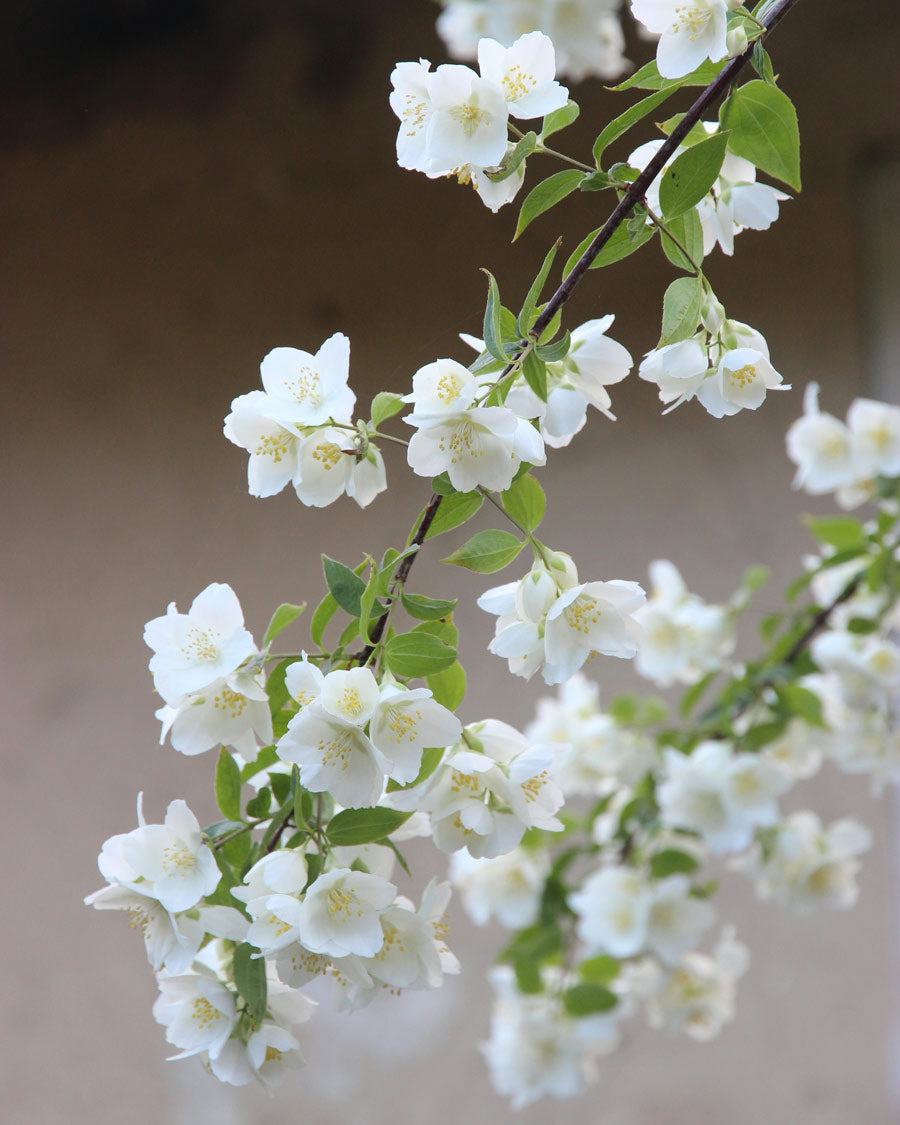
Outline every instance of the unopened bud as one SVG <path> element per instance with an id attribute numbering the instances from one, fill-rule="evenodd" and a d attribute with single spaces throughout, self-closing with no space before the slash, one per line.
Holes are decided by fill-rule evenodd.
<path id="1" fill-rule="evenodd" d="M 719 336 L 722 343 L 728 350 L 732 350 L 738 347 L 738 338 L 735 330 L 733 321 L 726 319 L 723 324 Z"/>
<path id="2" fill-rule="evenodd" d="M 725 309 L 722 303 L 718 301 L 713 293 L 709 292 L 705 296 L 701 308 L 701 320 L 707 331 L 714 335 L 718 334 L 725 320 Z"/>
<path id="3" fill-rule="evenodd" d="M 567 589 L 578 584 L 578 576 L 576 567 L 571 557 L 563 552 L 547 552 L 547 560 L 552 573 L 560 589 Z"/>
<path id="4" fill-rule="evenodd" d="M 742 0 L 726 0 L 726 6 L 729 11 L 735 11 L 743 6 Z"/>
<path id="5" fill-rule="evenodd" d="M 731 58 L 744 54 L 748 46 L 748 37 L 745 29 L 741 26 L 737 26 L 728 31 L 726 38 L 726 47 L 728 55 Z"/>

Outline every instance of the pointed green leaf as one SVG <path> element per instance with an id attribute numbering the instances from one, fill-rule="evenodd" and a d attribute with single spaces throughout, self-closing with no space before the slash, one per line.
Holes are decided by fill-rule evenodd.
<path id="1" fill-rule="evenodd" d="M 540 297 L 540 294 L 561 243 L 562 239 L 557 240 L 546 255 L 539 271 L 530 287 L 516 322 L 516 329 L 519 335 L 526 336 L 532 324 L 536 305 Z"/>
<path id="2" fill-rule="evenodd" d="M 462 525 L 475 515 L 481 507 L 483 502 L 483 496 L 475 490 L 467 493 L 454 493 L 443 498 L 425 537 L 426 541 L 436 536 Z"/>
<path id="3" fill-rule="evenodd" d="M 580 107 L 570 99 L 566 105 L 557 110 L 553 111 L 544 118 L 539 139 L 542 144 L 549 137 L 575 121 L 580 114 Z"/>
<path id="4" fill-rule="evenodd" d="M 233 972 L 235 988 L 246 1003 L 248 1011 L 254 1023 L 259 1025 L 265 1017 L 267 1002 L 266 960 L 258 955 L 260 950 L 244 941 L 235 948 L 233 958 Z"/>
<path id="5" fill-rule="evenodd" d="M 371 408 L 371 421 L 374 429 L 378 429 L 382 423 L 399 413 L 404 409 L 405 404 L 401 395 L 391 392 L 382 391 L 378 393 L 372 401 Z"/>
<path id="6" fill-rule="evenodd" d="M 650 873 L 652 877 L 661 879 L 674 874 L 691 874 L 698 868 L 698 861 L 690 854 L 676 849 L 666 848 L 653 855 L 650 861 Z"/>
<path id="7" fill-rule="evenodd" d="M 727 132 L 720 132 L 692 146 L 675 159 L 663 175 L 660 185 L 660 206 L 666 219 L 673 218 L 700 202 L 707 194 L 720 173 L 729 139 Z"/>
<path id="8" fill-rule="evenodd" d="M 652 60 L 622 82 L 610 89 L 617 91 L 626 90 L 633 87 L 654 90 L 665 88 L 676 89 L 682 86 L 708 86 L 718 75 L 727 60 L 716 63 L 706 61 L 690 74 L 674 79 L 665 79 L 660 76 L 655 59 Z"/>
<path id="9" fill-rule="evenodd" d="M 808 516 L 805 520 L 806 525 L 819 541 L 840 550 L 858 547 L 865 543 L 866 537 L 862 525 L 855 518 L 838 516 L 816 518 Z"/>
<path id="10" fill-rule="evenodd" d="M 323 554 L 322 559 L 325 578 L 330 592 L 335 599 L 338 605 L 353 617 L 358 617 L 360 613 L 360 599 L 366 588 L 366 583 L 346 565 Z"/>
<path id="11" fill-rule="evenodd" d="M 521 234 L 534 219 L 558 203 L 577 188 L 585 173 L 576 169 L 567 169 L 548 177 L 529 192 L 521 207 L 514 239 L 518 238 Z"/>
<path id="12" fill-rule="evenodd" d="M 411 594 L 402 589 L 401 594 L 401 601 L 404 608 L 411 616 L 423 621 L 435 620 L 445 617 L 452 612 L 457 603 L 458 599 L 449 600 L 431 599 L 421 595 Z"/>
<path id="13" fill-rule="evenodd" d="M 436 701 L 451 711 L 455 711 L 464 698 L 466 687 L 466 675 L 462 666 L 456 660 L 452 665 L 438 673 L 432 674 L 426 677 L 426 684 L 431 691 Z"/>
<path id="14" fill-rule="evenodd" d="M 306 603 L 298 604 L 282 603 L 274 612 L 263 638 L 263 647 L 267 646 L 272 640 L 305 611 Z"/>
<path id="15" fill-rule="evenodd" d="M 618 1005 L 618 998 L 614 992 L 599 983 L 586 982 L 567 988 L 563 994 L 563 1005 L 567 1013 L 573 1016 L 587 1016 L 610 1011 Z"/>
<path id="16" fill-rule="evenodd" d="M 750 161 L 760 169 L 797 190 L 801 190 L 799 135 L 796 111 L 788 96 L 779 88 L 757 78 L 740 87 L 726 100 L 720 111 L 720 120 L 723 128 L 730 130 L 729 148 L 731 152 Z"/>
<path id="17" fill-rule="evenodd" d="M 488 277 L 488 294 L 484 316 L 483 331 L 485 346 L 492 356 L 496 359 L 505 362 L 506 354 L 503 348 L 503 338 L 500 313 L 501 305 L 497 283 L 493 275 L 488 270 L 481 270 Z"/>
<path id="18" fill-rule="evenodd" d="M 328 824 L 326 831 L 327 836 L 332 846 L 356 846 L 381 840 L 397 830 L 412 814 L 384 807 L 345 809 L 335 815 Z"/>
<path id="19" fill-rule="evenodd" d="M 661 347 L 687 339 L 695 333 L 699 321 L 703 292 L 703 287 L 699 277 L 679 277 L 668 286 L 664 299 L 661 337 L 657 347 Z"/>
<path id="20" fill-rule="evenodd" d="M 322 642 L 325 629 L 338 609 L 338 604 L 332 595 L 328 592 L 319 604 L 313 614 L 310 624 L 310 636 L 312 640 L 319 648 L 323 648 Z"/>
<path id="21" fill-rule="evenodd" d="M 457 654 L 456 649 L 437 636 L 429 633 L 414 631 L 409 633 L 396 635 L 390 638 L 383 648 L 383 654 L 386 665 L 393 674 L 404 679 L 415 678 L 424 678 L 439 672 L 449 667 L 455 662 Z"/>
<path id="22" fill-rule="evenodd" d="M 540 484 L 530 473 L 526 473 L 512 484 L 510 488 L 501 493 L 501 501 L 504 509 L 510 517 L 527 531 L 533 531 L 540 523 L 543 518 L 546 505 L 546 497 Z"/>
<path id="23" fill-rule="evenodd" d="M 229 820 L 240 821 L 241 817 L 241 775 L 240 768 L 230 753 L 222 746 L 217 764 L 215 779 L 215 794 L 218 807 L 224 816 Z"/>
<path id="24" fill-rule="evenodd" d="M 545 363 L 537 357 L 534 350 L 529 350 L 522 363 L 522 374 L 527 384 L 542 402 L 546 402 L 548 393 L 547 386 L 547 375 Z"/>
<path id="25" fill-rule="evenodd" d="M 526 543 L 504 530 L 488 530 L 477 533 L 460 548 L 442 561 L 481 573 L 492 573 L 501 569 L 513 561 Z"/>
<path id="26" fill-rule="evenodd" d="M 646 224 L 638 237 L 632 237 L 624 224 L 616 229 L 592 263 L 589 268 L 596 269 L 613 263 L 630 255 L 656 234 L 656 228 L 650 224 Z M 602 228 L 598 228 L 586 236 L 570 256 L 563 270 L 563 278 L 568 275 Z"/>
<path id="27" fill-rule="evenodd" d="M 703 257 L 703 234 L 702 225 L 696 208 L 690 208 L 681 215 L 666 221 L 666 230 L 660 230 L 661 246 L 668 259 L 678 268 L 691 272 L 702 265 Z M 687 252 L 688 257 L 683 253 L 678 244 Z"/>
<path id="28" fill-rule="evenodd" d="M 677 87 L 673 86 L 664 88 L 653 93 L 636 103 L 605 126 L 594 142 L 593 155 L 598 168 L 601 168 L 601 158 L 606 148 L 635 124 L 649 114 L 672 95 Z"/>

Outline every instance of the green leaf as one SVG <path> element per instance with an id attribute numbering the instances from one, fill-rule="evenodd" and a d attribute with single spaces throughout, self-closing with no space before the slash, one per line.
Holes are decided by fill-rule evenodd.
<path id="1" fill-rule="evenodd" d="M 526 197 L 521 207 L 514 239 L 517 239 L 534 219 L 551 208 L 576 189 L 586 173 L 575 169 L 567 169 L 550 176 L 532 189 Z"/>
<path id="2" fill-rule="evenodd" d="M 374 429 L 378 429 L 382 423 L 399 413 L 404 409 L 405 404 L 401 395 L 391 392 L 382 391 L 377 394 L 372 401 L 371 408 L 371 421 Z"/>
<path id="3" fill-rule="evenodd" d="M 580 976 L 586 981 L 594 984 L 607 985 L 619 976 L 621 965 L 617 959 L 606 953 L 583 961 L 579 967 Z"/>
<path id="4" fill-rule="evenodd" d="M 277 663 L 268 676 L 266 684 L 266 689 L 269 699 L 270 711 L 273 717 L 281 711 L 288 702 L 290 697 L 285 682 L 285 675 L 288 667 L 295 662 L 295 658 L 289 657 Z"/>
<path id="5" fill-rule="evenodd" d="M 346 565 L 323 554 L 322 559 L 325 578 L 330 592 L 339 606 L 353 617 L 358 617 L 361 611 L 360 600 L 366 588 L 366 583 Z"/>
<path id="6" fill-rule="evenodd" d="M 501 502 L 504 509 L 510 517 L 527 531 L 533 531 L 540 523 L 543 518 L 546 505 L 546 497 L 540 484 L 530 473 L 526 473 L 512 484 L 510 488 L 501 493 Z"/>
<path id="7" fill-rule="evenodd" d="M 600 984 L 590 982 L 586 982 L 567 988 L 563 994 L 563 1006 L 567 1013 L 573 1016 L 586 1016 L 610 1011 L 618 1005 L 618 997 L 611 990 Z"/>
<path id="8" fill-rule="evenodd" d="M 376 601 L 376 595 L 379 585 L 380 575 L 374 559 L 367 555 L 368 562 L 371 568 L 370 575 L 360 599 L 359 627 L 362 640 L 368 645 L 370 638 L 370 624 L 373 608 L 378 604 L 379 608 L 379 615 L 384 612 Z"/>
<path id="9" fill-rule="evenodd" d="M 503 530 L 487 530 L 478 533 L 468 540 L 465 544 L 442 561 L 484 574 L 496 572 L 511 563 L 525 545 L 524 541 Z"/>
<path id="10" fill-rule="evenodd" d="M 356 846 L 381 840 L 388 836 L 403 824 L 413 814 L 384 807 L 345 809 L 335 815 L 328 824 L 326 831 L 327 836 L 332 846 Z"/>
<path id="11" fill-rule="evenodd" d="M 458 629 L 452 620 L 452 616 L 422 622 L 414 627 L 410 632 L 416 635 L 425 634 L 437 637 L 452 647 L 455 647 L 458 641 L 459 633 Z"/>
<path id="12" fill-rule="evenodd" d="M 247 816 L 253 818 L 262 818 L 268 816 L 271 804 L 271 792 L 270 787 L 266 786 L 259 790 L 257 794 L 246 803 L 246 810 Z"/>
<path id="13" fill-rule="evenodd" d="M 526 355 L 522 365 L 522 373 L 528 385 L 541 401 L 546 402 L 548 393 L 547 388 L 547 374 L 545 364 L 535 354 L 534 350 L 530 350 Z"/>
<path id="14" fill-rule="evenodd" d="M 507 357 L 503 347 L 503 339 L 500 315 L 501 304 L 496 280 L 490 272 L 482 269 L 488 279 L 488 294 L 484 316 L 483 327 L 483 335 L 486 349 L 496 359 L 505 362 Z"/>
<path id="15" fill-rule="evenodd" d="M 559 361 L 567 356 L 571 348 L 571 333 L 567 330 L 560 339 L 550 343 L 537 345 L 535 349 L 535 353 L 539 359 L 546 363 Z"/>
<path id="16" fill-rule="evenodd" d="M 760 169 L 797 190 L 801 190 L 799 135 L 796 111 L 788 96 L 779 88 L 757 78 L 736 89 L 722 106 L 719 114 L 722 127 L 731 131 L 728 146 L 731 152 L 750 161 Z"/>
<path id="17" fill-rule="evenodd" d="M 635 251 L 657 232 L 654 226 L 647 224 L 639 236 L 632 238 L 625 226 L 621 225 L 616 229 L 592 263 L 590 269 L 600 268 L 625 258 Z M 598 228 L 586 236 L 570 256 L 563 270 L 563 278 L 569 274 L 602 228 Z"/>
<path id="18" fill-rule="evenodd" d="M 810 725 L 823 728 L 827 727 L 823 716 L 821 699 L 812 691 L 795 683 L 779 683 L 774 685 L 774 689 L 779 700 L 791 714 L 797 716 Z"/>
<path id="19" fill-rule="evenodd" d="M 691 854 L 676 849 L 668 848 L 660 851 L 653 855 L 650 861 L 650 873 L 653 878 L 661 879 L 674 874 L 691 874 L 698 868 L 698 862 Z"/>
<path id="20" fill-rule="evenodd" d="M 448 496 L 453 494 L 457 491 L 452 484 L 447 472 L 443 472 L 437 476 L 433 477 L 431 483 L 432 490 L 437 494 L 443 496 Z"/>
<path id="21" fill-rule="evenodd" d="M 241 771 L 241 778 L 242 784 L 261 771 L 268 768 L 279 760 L 275 747 L 273 745 L 261 748 L 254 761 L 246 764 Z"/>
<path id="22" fill-rule="evenodd" d="M 306 603 L 296 604 L 282 603 L 274 612 L 263 638 L 263 644 L 264 648 L 280 633 L 303 613 L 306 608 Z"/>
<path id="23" fill-rule="evenodd" d="M 426 541 L 436 536 L 451 530 L 465 523 L 476 514 L 483 504 L 483 496 L 478 492 L 474 490 L 467 493 L 454 493 L 444 497 L 425 536 Z"/>
<path id="24" fill-rule="evenodd" d="M 260 1024 L 265 1016 L 267 1004 L 266 958 L 252 956 L 259 953 L 258 949 L 245 941 L 235 947 L 233 958 L 233 973 L 235 987 L 245 1002 L 254 1024 Z"/>
<path id="25" fill-rule="evenodd" d="M 234 821 L 241 821 L 241 771 L 236 761 L 226 749 L 222 746 L 218 759 L 215 777 L 215 795 L 218 808 L 227 819 Z"/>
<path id="26" fill-rule="evenodd" d="M 535 149 L 538 136 L 531 130 L 523 136 L 501 162 L 500 171 L 495 173 L 487 173 L 488 178 L 495 183 L 502 182 L 512 175 Z"/>
<path id="27" fill-rule="evenodd" d="M 865 543 L 866 537 L 862 526 L 857 520 L 851 517 L 835 516 L 837 517 L 806 517 L 804 523 L 820 542 L 833 546 L 836 550 L 844 550 L 858 547 Z"/>
<path id="28" fill-rule="evenodd" d="M 693 273 L 703 260 L 703 234 L 702 225 L 696 208 L 690 208 L 681 215 L 666 221 L 666 230 L 660 230 L 661 246 L 666 256 L 676 267 Z M 691 260 L 688 259 L 676 243 L 676 240 L 686 250 Z"/>
<path id="29" fill-rule="evenodd" d="M 601 158 L 606 148 L 635 124 L 651 113 L 659 105 L 669 98 L 675 91 L 675 87 L 666 87 L 647 96 L 633 105 L 606 125 L 595 140 L 593 148 L 593 156 L 598 168 L 601 168 Z"/>
<path id="30" fill-rule="evenodd" d="M 720 132 L 694 145 L 678 156 L 665 172 L 660 183 L 660 206 L 666 219 L 673 218 L 699 203 L 707 194 L 720 173 L 729 139 L 727 132 Z"/>
<path id="31" fill-rule="evenodd" d="M 426 676 L 426 685 L 432 692 L 434 699 L 449 710 L 455 711 L 464 698 L 466 687 L 466 674 L 461 664 L 457 661 L 441 672 Z"/>
<path id="32" fill-rule="evenodd" d="M 680 277 L 668 285 L 664 298 L 661 336 L 657 348 L 688 339 L 696 330 L 699 319 L 703 295 L 703 287 L 699 277 Z"/>
<path id="33" fill-rule="evenodd" d="M 751 59 L 751 64 L 759 75 L 767 84 L 775 85 L 776 79 L 771 59 L 764 47 L 762 41 L 757 41 L 753 47 Z"/>
<path id="34" fill-rule="evenodd" d="M 635 88 L 655 90 L 665 88 L 674 90 L 682 86 L 707 86 L 714 80 L 725 65 L 725 61 L 717 63 L 706 61 L 690 74 L 674 79 L 665 79 L 660 76 L 655 59 L 652 60 L 622 82 L 610 89 L 617 91 Z"/>
<path id="35" fill-rule="evenodd" d="M 383 654 L 386 665 L 394 675 L 404 678 L 424 678 L 448 668 L 455 662 L 457 654 L 456 649 L 435 635 L 415 631 L 405 634 L 399 634 L 390 638 L 383 648 Z"/>
<path id="36" fill-rule="evenodd" d="M 561 238 L 557 240 L 546 255 L 539 271 L 529 289 L 522 307 L 516 321 L 516 328 L 519 335 L 526 336 L 533 322 L 532 318 L 543 287 L 561 243 Z"/>
<path id="37" fill-rule="evenodd" d="M 325 630 L 338 608 L 338 604 L 332 595 L 328 592 L 319 604 L 313 614 L 310 624 L 310 636 L 313 642 L 320 648 L 324 647 L 322 643 Z"/>
<path id="38" fill-rule="evenodd" d="M 514 958 L 513 967 L 519 992 L 526 995 L 532 995 L 541 993 L 543 986 L 539 965 L 528 959 L 522 958 Z"/>
<path id="39" fill-rule="evenodd" d="M 449 600 L 433 599 L 420 595 L 407 593 L 404 589 L 401 593 L 401 601 L 406 612 L 416 619 L 426 621 L 439 619 L 445 617 L 452 612 L 457 603 L 458 599 Z"/>
<path id="40" fill-rule="evenodd" d="M 686 718 L 691 712 L 698 701 L 717 674 L 714 670 L 708 673 L 686 690 L 682 698 L 679 709 L 681 715 Z"/>
<path id="41" fill-rule="evenodd" d="M 565 106 L 552 112 L 544 117 L 540 135 L 541 144 L 549 137 L 575 121 L 580 114 L 580 107 L 570 99 Z"/>
<path id="42" fill-rule="evenodd" d="M 253 843 L 249 830 L 240 833 L 225 841 L 220 845 L 220 849 L 239 878 L 244 872 Z"/>

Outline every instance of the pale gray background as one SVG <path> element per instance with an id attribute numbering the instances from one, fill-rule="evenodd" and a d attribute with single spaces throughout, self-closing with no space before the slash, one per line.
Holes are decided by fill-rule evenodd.
<path id="1" fill-rule="evenodd" d="M 510 249 L 514 208 L 493 217 L 468 190 L 398 170 L 393 157 L 395 122 L 387 107 L 388 75 L 395 60 L 442 56 L 429 3 L 185 3 L 48 1 L 4 8 L 0 213 L 5 217 L 4 381 L 5 535 L 3 719 L 7 888 L 4 929 L 4 1119 L 18 1125 L 317 1122 L 513 1121 L 491 1090 L 475 1046 L 488 1032 L 483 972 L 501 936 L 474 930 L 455 907 L 451 935 L 465 970 L 438 994 L 409 996 L 348 1018 L 320 1012 L 302 1036 L 310 1065 L 278 1095 L 223 1089 L 192 1063 L 166 1064 L 164 1036 L 149 1014 L 156 990 L 139 940 L 117 916 L 85 910 L 80 899 L 101 884 L 94 861 L 103 838 L 132 828 L 138 788 L 151 820 L 177 795 L 210 820 L 212 755 L 188 760 L 160 746 L 141 627 L 175 598 L 183 609 L 210 580 L 232 583 L 258 638 L 276 603 L 321 596 L 320 551 L 347 559 L 401 541 L 428 489 L 390 455 L 393 492 L 362 512 L 346 501 L 322 513 L 303 509 L 291 494 L 263 502 L 246 495 L 245 456 L 220 436 L 231 398 L 257 386 L 259 358 L 278 343 L 313 349 L 336 329 L 352 338 L 351 379 L 363 407 L 379 387 L 406 391 L 412 371 L 439 355 L 465 356 L 454 333 L 478 330 L 485 265 L 498 273 L 503 293 L 521 294 L 551 239 L 565 232 L 569 248 L 599 220 L 600 196 L 576 197 Z M 840 414 L 876 366 L 888 394 L 892 373 L 876 343 L 897 312 L 883 298 L 896 278 L 896 208 L 884 203 L 897 146 L 897 7 L 874 1 L 802 3 L 771 42 L 776 64 L 801 113 L 805 190 L 769 234 L 742 234 L 733 263 L 715 254 L 709 272 L 731 313 L 763 329 L 792 393 L 773 395 L 760 412 L 718 422 L 690 406 L 663 420 L 651 388 L 634 378 L 614 390 L 618 425 L 594 416 L 590 427 L 540 475 L 554 506 L 544 537 L 574 554 L 586 576 L 644 578 L 649 559 L 667 555 L 707 598 L 726 597 L 749 558 L 771 565 L 776 576 L 759 609 L 767 609 L 809 545 L 798 516 L 816 505 L 792 493 L 782 437 L 809 378 L 821 381 L 824 407 Z M 575 1103 L 543 1103 L 514 1119 L 620 1125 L 893 1122 L 889 1091 L 897 912 L 889 801 L 871 802 L 864 782 L 827 771 L 806 796 L 825 816 L 860 815 L 876 830 L 854 912 L 798 921 L 754 902 L 743 885 L 725 895 L 755 956 L 736 1021 L 711 1047 L 640 1033 L 604 1065 L 601 1085 Z M 416 589 L 459 592 L 472 688 L 462 716 L 526 720 L 538 695 L 484 653 L 492 622 L 473 606 L 485 580 L 438 569 L 436 550 L 416 565 Z M 667 268 L 650 253 L 590 277 L 567 322 L 615 311 L 615 334 L 637 355 L 652 347 Z M 581 154 L 617 105 L 594 82 L 576 90 L 586 122 L 558 139 Z M 626 667 L 595 665 L 605 693 L 629 683 Z"/>

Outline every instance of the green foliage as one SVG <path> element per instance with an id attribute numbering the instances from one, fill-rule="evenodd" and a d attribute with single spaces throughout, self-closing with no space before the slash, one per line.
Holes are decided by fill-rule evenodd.
<path id="1" fill-rule="evenodd" d="M 608 985 L 618 977 L 621 969 L 621 963 L 615 958 L 607 954 L 603 954 L 583 961 L 579 966 L 579 973 L 584 981 L 601 985 Z"/>
<path id="2" fill-rule="evenodd" d="M 282 603 L 275 611 L 270 621 L 263 638 L 263 647 L 265 647 L 289 625 L 301 615 L 306 608 L 306 603 L 296 604 Z"/>
<path id="3" fill-rule="evenodd" d="M 462 525 L 474 516 L 482 506 L 483 496 L 476 490 L 465 493 L 455 492 L 449 495 L 444 496 L 428 530 L 425 536 L 425 541 Z"/>
<path id="4" fill-rule="evenodd" d="M 241 771 L 241 778 L 242 784 L 261 771 L 267 769 L 279 759 L 274 745 L 260 748 L 255 761 L 246 764 Z"/>
<path id="5" fill-rule="evenodd" d="M 313 613 L 310 625 L 310 636 L 312 640 L 319 648 L 323 648 L 324 632 L 338 608 L 338 604 L 332 594 L 327 593 L 320 602 Z"/>
<path id="6" fill-rule="evenodd" d="M 542 144 L 552 135 L 566 127 L 576 120 L 580 112 L 580 107 L 570 99 L 565 106 L 548 114 L 543 120 L 539 141 Z"/>
<path id="7" fill-rule="evenodd" d="M 241 821 L 241 777 L 240 768 L 230 753 L 222 746 L 218 759 L 215 776 L 215 794 L 217 805 L 224 817 L 232 821 Z"/>
<path id="8" fill-rule="evenodd" d="M 532 221 L 540 215 L 554 206 L 578 187 L 585 174 L 577 169 L 567 169 L 550 176 L 531 190 L 524 200 L 520 211 L 514 240 L 518 238 Z"/>
<path id="9" fill-rule="evenodd" d="M 836 516 L 834 517 L 806 517 L 804 522 L 811 532 L 819 541 L 840 551 L 864 546 L 867 540 L 864 530 L 860 522 L 850 516 Z"/>
<path id="10" fill-rule="evenodd" d="M 431 690 L 436 701 L 453 712 L 464 699 L 466 687 L 466 673 L 458 660 L 440 672 L 426 676 L 427 687 Z"/>
<path id="11" fill-rule="evenodd" d="M 528 131 L 517 143 L 511 151 L 507 153 L 500 166 L 500 171 L 488 173 L 488 178 L 494 182 L 502 182 L 512 175 L 535 149 L 538 136 L 532 131 Z"/>
<path id="12" fill-rule="evenodd" d="M 269 706 L 273 719 L 285 706 L 290 698 L 285 682 L 286 669 L 296 660 L 292 657 L 288 657 L 278 662 L 274 667 L 267 678 L 266 689 L 269 699 Z"/>
<path id="13" fill-rule="evenodd" d="M 527 335 L 533 323 L 536 310 L 536 306 L 562 240 L 558 238 L 544 258 L 542 265 L 530 287 L 516 321 L 516 332 L 521 336 Z"/>
<path id="14" fill-rule="evenodd" d="M 416 631 L 395 635 L 389 639 L 382 650 L 385 663 L 393 674 L 404 679 L 426 677 L 442 671 L 452 665 L 456 659 L 456 649 L 435 635 Z"/>
<path id="15" fill-rule="evenodd" d="M 401 593 L 401 600 L 403 607 L 409 615 L 419 620 L 427 621 L 443 618 L 452 612 L 456 605 L 458 599 L 449 600 L 433 599 L 420 595 L 407 593 L 404 589 Z"/>
<path id="16" fill-rule="evenodd" d="M 702 225 L 696 208 L 691 208 L 679 215 L 665 222 L 665 228 L 660 233 L 660 242 L 665 255 L 677 268 L 693 273 L 703 260 L 703 236 Z M 687 252 L 686 256 L 680 247 Z"/>
<path id="17" fill-rule="evenodd" d="M 682 277 L 671 282 L 666 291 L 663 304 L 662 331 L 657 347 L 661 347 L 690 338 L 695 333 L 699 320 L 704 291 L 700 277 Z"/>
<path id="18" fill-rule="evenodd" d="M 513 561 L 524 546 L 525 542 L 508 532 L 501 530 L 487 530 L 478 533 L 442 561 L 481 573 L 493 573 L 503 568 Z"/>
<path id="19" fill-rule="evenodd" d="M 683 86 L 708 86 L 718 75 L 725 65 L 725 61 L 715 63 L 707 61 L 690 74 L 674 79 L 664 79 L 659 73 L 656 61 L 651 60 L 619 84 L 610 88 L 616 91 L 621 91 L 633 88 L 653 90 L 664 89 L 674 90 Z"/>
<path id="20" fill-rule="evenodd" d="M 650 862 L 650 873 L 653 878 L 663 878 L 675 874 L 691 874 L 698 868 L 698 861 L 691 855 L 678 849 L 666 848 L 653 855 Z"/>
<path id="21" fill-rule="evenodd" d="M 403 824 L 413 814 L 384 807 L 346 809 L 336 814 L 328 824 L 326 833 L 332 846 L 356 846 L 381 840 L 388 836 Z"/>
<path id="22" fill-rule="evenodd" d="M 663 175 L 660 185 L 660 206 L 666 219 L 672 218 L 693 207 L 705 197 L 720 173 L 729 139 L 727 132 L 719 132 L 692 146 L 676 158 Z"/>
<path id="23" fill-rule="evenodd" d="M 245 1002 L 248 1011 L 255 1025 L 259 1025 L 265 1017 L 267 1002 L 267 989 L 265 959 L 258 956 L 259 949 L 243 941 L 234 950 L 233 970 L 234 982 L 236 989 Z"/>
<path id="24" fill-rule="evenodd" d="M 797 190 L 801 190 L 799 132 L 796 111 L 788 96 L 777 87 L 757 78 L 736 89 L 722 105 L 719 116 L 722 128 L 730 130 L 729 148 L 733 153 L 750 161 L 760 169 Z"/>
<path id="25" fill-rule="evenodd" d="M 381 391 L 373 398 L 371 406 L 371 423 L 373 428 L 377 430 L 383 422 L 401 412 L 404 408 L 405 404 L 401 395 L 391 392 Z"/>
<path id="26" fill-rule="evenodd" d="M 353 617 L 359 617 L 361 610 L 360 599 L 366 588 L 366 584 L 359 575 L 342 563 L 323 554 L 322 558 L 324 574 L 329 591 L 339 606 Z"/>
<path id="27" fill-rule="evenodd" d="M 615 993 L 601 984 L 590 982 L 586 982 L 572 986 L 563 992 L 563 1007 L 568 1014 L 576 1017 L 594 1015 L 610 1011 L 618 1005 L 618 998 Z"/>
<path id="28" fill-rule="evenodd" d="M 597 167 L 601 169 L 601 161 L 606 148 L 641 120 L 647 116 L 674 93 L 675 87 L 666 87 L 643 98 L 606 125 L 595 140 L 593 147 L 593 154 Z"/>
<path id="29" fill-rule="evenodd" d="M 536 356 L 534 350 L 530 350 L 526 354 L 522 363 L 522 373 L 528 385 L 541 401 L 546 402 L 548 396 L 546 367 L 544 362 Z"/>
<path id="30" fill-rule="evenodd" d="M 526 473 L 513 482 L 509 488 L 501 493 L 501 502 L 505 511 L 517 524 L 529 532 L 535 530 L 542 521 L 546 506 L 546 497 L 543 489 L 539 483 L 530 473 Z"/>
<path id="31" fill-rule="evenodd" d="M 590 266 L 589 269 L 597 269 L 623 259 L 632 253 L 656 234 L 656 227 L 644 223 L 639 231 L 630 230 L 624 225 L 618 226 Z M 575 265 L 591 244 L 602 228 L 597 228 L 585 237 L 568 259 L 563 271 L 564 277 L 571 273 Z"/>
<path id="32" fill-rule="evenodd" d="M 493 275 L 488 270 L 481 270 L 488 277 L 488 295 L 486 303 L 483 325 L 483 335 L 486 349 L 494 358 L 505 363 L 507 355 L 503 347 L 503 335 L 501 319 L 501 305 L 497 283 Z"/>

